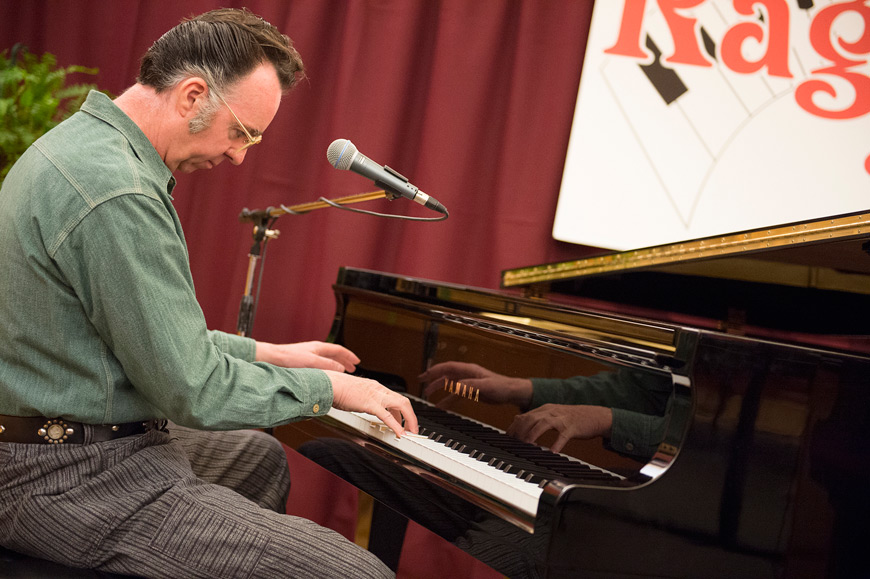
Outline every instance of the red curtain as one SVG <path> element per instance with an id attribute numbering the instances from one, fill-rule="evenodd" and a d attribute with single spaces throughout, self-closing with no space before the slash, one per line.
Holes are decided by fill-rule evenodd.
<path id="1" fill-rule="evenodd" d="M 326 149 L 335 138 L 349 138 L 367 157 L 396 169 L 450 210 L 447 221 L 424 223 L 369 217 L 330 208 L 299 216 L 284 215 L 275 223 L 281 237 L 268 243 L 254 337 L 278 342 L 326 338 L 335 311 L 331 288 L 339 267 L 345 265 L 489 288 L 497 287 L 503 269 L 589 255 L 589 249 L 553 241 L 551 230 L 593 4 L 592 0 L 397 0 L 189 1 L 0 0 L 0 49 L 21 42 L 33 52 L 54 52 L 61 65 L 78 64 L 99 68 L 98 86 L 117 95 L 134 82 L 139 58 L 153 40 L 184 17 L 220 6 L 247 6 L 293 38 L 308 68 L 308 79 L 287 95 L 262 144 L 250 151 L 242 167 L 223 164 L 211 171 L 179 176 L 175 203 L 184 224 L 199 299 L 211 327 L 234 332 L 252 241 L 252 225 L 237 220 L 242 208 L 258 209 L 350 195 L 377 189 L 370 181 L 349 172 L 334 170 L 326 160 Z M 358 208 L 420 216 L 438 216 L 408 200 L 364 202 Z"/>

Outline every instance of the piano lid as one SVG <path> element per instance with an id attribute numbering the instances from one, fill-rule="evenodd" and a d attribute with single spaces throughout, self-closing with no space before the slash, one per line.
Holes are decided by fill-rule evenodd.
<path id="1" fill-rule="evenodd" d="M 638 312 L 679 322 L 680 315 L 692 316 L 693 323 L 706 318 L 708 327 L 754 335 L 771 335 L 793 341 L 834 346 L 839 349 L 867 351 L 870 332 L 870 212 L 861 212 L 622 252 L 612 252 L 576 260 L 503 270 L 501 287 L 523 289 L 527 295 L 573 296 L 603 304 L 620 304 L 640 308 Z M 819 336 L 847 337 L 836 343 L 819 340 Z"/>

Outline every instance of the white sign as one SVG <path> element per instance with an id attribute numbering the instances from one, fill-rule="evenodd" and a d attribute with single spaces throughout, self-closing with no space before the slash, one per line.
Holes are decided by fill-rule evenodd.
<path id="1" fill-rule="evenodd" d="M 557 240 L 617 250 L 634 249 L 870 209 L 870 0 L 600 0 L 595 5 L 553 232 Z"/>

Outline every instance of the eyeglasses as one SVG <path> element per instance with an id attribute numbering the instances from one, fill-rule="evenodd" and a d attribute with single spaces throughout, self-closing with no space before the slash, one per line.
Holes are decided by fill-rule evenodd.
<path id="1" fill-rule="evenodd" d="M 228 109 L 239 126 L 244 133 L 246 138 L 246 143 L 235 152 L 240 152 L 254 145 L 259 144 L 262 140 L 262 135 L 252 136 L 241 121 L 239 119 L 232 109 L 222 96 L 217 91 L 213 91 Z"/>

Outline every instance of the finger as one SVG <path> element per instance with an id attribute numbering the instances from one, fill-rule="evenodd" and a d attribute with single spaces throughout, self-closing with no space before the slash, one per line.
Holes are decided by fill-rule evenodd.
<path id="1" fill-rule="evenodd" d="M 446 367 L 447 367 L 452 363 L 448 362 L 441 362 L 443 363 L 438 363 L 428 368 L 422 373 L 417 378 L 424 381 L 432 380 L 434 376 L 443 376 Z"/>
<path id="2" fill-rule="evenodd" d="M 433 365 L 417 377 L 422 381 L 434 381 L 441 378 L 448 379 L 456 379 L 460 376 L 467 375 L 470 373 L 469 369 L 471 365 L 467 363 L 450 361 Z"/>
<path id="3" fill-rule="evenodd" d="M 417 417 L 412 408 L 409 400 L 403 396 L 400 397 L 401 402 L 399 410 L 404 420 L 404 425 L 405 429 L 415 434 L 417 434 L 419 430 Z"/>
<path id="4" fill-rule="evenodd" d="M 394 418 L 399 424 L 403 424 L 403 418 L 400 411 L 398 409 L 392 408 L 387 408 L 387 409 Z"/>
<path id="5" fill-rule="evenodd" d="M 547 432 L 553 429 L 552 425 L 546 420 L 542 420 L 535 423 L 533 427 L 528 431 L 526 441 L 532 443 L 536 442 L 539 438 Z"/>
<path id="6" fill-rule="evenodd" d="M 528 414 L 521 414 L 516 416 L 514 420 L 507 430 L 507 434 L 513 437 L 521 440 L 525 440 L 525 435 L 534 423 L 534 419 Z"/>
<path id="7" fill-rule="evenodd" d="M 558 453 L 562 451 L 562 450 L 571 438 L 564 433 L 560 432 L 556 440 L 550 448 L 551 452 Z"/>
<path id="8" fill-rule="evenodd" d="M 431 381 L 426 386 L 423 391 L 424 398 L 429 398 L 433 394 L 443 388 L 446 378 L 440 377 L 439 378 Z"/>
<path id="9" fill-rule="evenodd" d="M 398 399 L 388 407 L 384 408 L 379 407 L 374 414 L 379 418 L 399 436 L 403 435 L 406 430 L 415 434 L 419 431 L 417 418 L 412 409 L 409 400 L 399 395 Z M 399 421 L 403 416 L 405 424 L 404 429 Z"/>
<path id="10" fill-rule="evenodd" d="M 374 413 L 377 417 L 400 437 L 405 434 L 405 430 L 392 414 L 385 409 L 379 409 Z"/>
<path id="11" fill-rule="evenodd" d="M 341 363 L 333 359 L 327 357 L 317 356 L 315 354 L 315 360 L 312 367 L 319 369 L 336 371 L 337 372 L 343 372 L 347 371 L 347 367 Z"/>
<path id="12" fill-rule="evenodd" d="M 318 349 L 318 354 L 324 357 L 330 358 L 342 366 L 343 370 L 350 372 L 354 372 L 356 365 L 361 361 L 352 351 L 345 347 L 337 344 L 323 342 Z"/>

